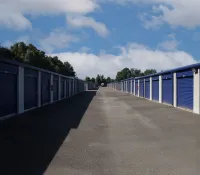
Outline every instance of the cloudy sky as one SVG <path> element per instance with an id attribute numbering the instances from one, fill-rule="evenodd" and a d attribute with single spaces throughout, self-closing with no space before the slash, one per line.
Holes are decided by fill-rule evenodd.
<path id="1" fill-rule="evenodd" d="M 100 0 L 0 0 L 0 29 L 1 34 L 0 41 L 4 46 L 8 47 L 15 42 L 19 41 L 23 41 L 27 43 L 32 43 L 50 55 L 57 55 L 63 61 L 69 61 L 74 67 L 80 78 L 85 78 L 86 75 L 93 76 L 97 74 L 114 77 L 118 71 L 125 67 L 143 69 L 150 68 L 154 68 L 158 70 L 163 70 L 194 63 L 200 60 L 199 52 L 200 40 L 200 0 Z"/>

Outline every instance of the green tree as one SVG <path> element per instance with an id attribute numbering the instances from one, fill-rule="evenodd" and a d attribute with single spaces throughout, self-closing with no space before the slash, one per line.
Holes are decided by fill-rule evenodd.
<path id="1" fill-rule="evenodd" d="M 45 54 L 45 52 L 38 49 L 32 44 L 26 45 L 26 44 L 22 42 L 19 42 L 14 44 L 9 48 L 11 49 L 5 49 L 7 48 L 0 47 L 0 54 L 4 56 L 3 57 L 7 59 L 11 59 L 23 62 L 34 66 L 52 71 L 68 76 L 72 76 L 74 77 L 77 75 L 76 74 L 73 67 L 72 66 L 69 62 L 63 62 L 59 60 L 57 56 L 52 57 Z"/>
<path id="2" fill-rule="evenodd" d="M 90 77 L 86 76 L 85 80 L 86 82 L 90 82 L 91 81 Z"/>
<path id="3" fill-rule="evenodd" d="M 131 70 L 130 68 L 131 76 L 132 77 L 136 77 L 143 76 L 143 74 L 141 70 L 140 69 L 136 69 L 132 68 Z"/>
<path id="4" fill-rule="evenodd" d="M 148 75 L 157 73 L 158 72 L 154 69 L 147 69 L 144 71 L 144 75 Z"/>
<path id="5" fill-rule="evenodd" d="M 99 86 L 101 85 L 101 76 L 98 74 L 96 78 L 96 85 Z"/>
<path id="6" fill-rule="evenodd" d="M 91 82 L 94 83 L 96 82 L 95 78 L 91 78 Z"/>
<path id="7" fill-rule="evenodd" d="M 111 82 L 111 78 L 109 77 L 107 77 L 106 82 L 109 83 Z"/>
<path id="8" fill-rule="evenodd" d="M 1 57 L 3 57 L 5 59 L 14 59 L 14 56 L 9 49 L 4 47 L 0 46 L 0 53 Z"/>
<path id="9" fill-rule="evenodd" d="M 116 76 L 116 81 L 118 81 L 129 78 L 132 76 L 131 73 L 130 69 L 128 68 L 124 68 L 124 69 L 118 72 Z"/>
<path id="10" fill-rule="evenodd" d="M 151 74 L 155 74 L 156 72 L 156 70 L 154 69 L 146 69 L 143 73 L 140 69 L 130 68 L 132 69 L 125 68 L 121 70 L 122 71 L 117 72 L 116 79 L 116 81 L 118 81 L 126 79 L 132 77 L 138 77 L 147 75 Z"/>

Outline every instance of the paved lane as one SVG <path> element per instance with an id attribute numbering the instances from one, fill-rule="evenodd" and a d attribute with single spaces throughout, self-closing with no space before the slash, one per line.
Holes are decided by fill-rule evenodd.
<path id="1" fill-rule="evenodd" d="M 68 135 L 59 148 L 50 164 L 45 172 L 46 175 L 135 175 L 200 175 L 200 116 L 164 105 L 137 98 L 131 95 L 110 89 L 106 88 L 100 88 L 90 104 L 82 119 L 78 128 L 71 129 Z"/>

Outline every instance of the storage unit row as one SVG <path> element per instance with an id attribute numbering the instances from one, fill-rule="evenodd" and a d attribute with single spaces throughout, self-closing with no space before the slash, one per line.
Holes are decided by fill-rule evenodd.
<path id="1" fill-rule="evenodd" d="M 0 61 L 0 119 L 22 113 L 28 110 L 46 105 L 62 99 L 68 98 L 77 93 L 84 91 L 84 81 L 77 79 L 65 76 L 26 65 L 10 61 Z"/>
<path id="2" fill-rule="evenodd" d="M 144 98 L 166 104 L 192 111 L 199 114 L 200 112 L 200 64 L 195 64 L 193 65 L 187 66 L 155 74 L 147 76 L 134 78 L 130 78 L 119 82 L 121 86 L 121 91 L 133 94 L 139 97 Z M 111 87 L 110 83 L 108 87 Z"/>

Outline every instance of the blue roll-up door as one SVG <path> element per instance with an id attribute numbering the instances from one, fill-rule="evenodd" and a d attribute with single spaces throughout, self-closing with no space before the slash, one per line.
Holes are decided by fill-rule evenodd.
<path id="1" fill-rule="evenodd" d="M 127 80 L 127 92 L 129 92 L 129 80 Z"/>
<path id="2" fill-rule="evenodd" d="M 57 101 L 59 96 L 59 77 L 55 75 L 53 77 L 53 101 Z"/>
<path id="3" fill-rule="evenodd" d="M 66 97 L 69 97 L 69 79 L 66 79 Z"/>
<path id="4" fill-rule="evenodd" d="M 41 83 L 42 81 L 41 88 L 41 104 L 43 105 L 49 103 L 50 103 L 50 91 L 51 93 L 50 85 L 50 81 L 51 77 L 49 73 L 42 72 L 42 79 Z"/>
<path id="5" fill-rule="evenodd" d="M 140 79 L 140 84 L 139 89 L 140 87 L 139 91 L 139 95 L 140 97 L 144 97 L 144 80 L 142 79 Z"/>
<path id="6" fill-rule="evenodd" d="M 74 93 L 73 89 L 74 91 L 74 84 L 72 79 L 71 81 L 71 97 Z"/>
<path id="7" fill-rule="evenodd" d="M 68 79 L 69 91 L 69 96 L 70 98 L 72 93 L 71 90 L 71 79 Z M 89 84 L 87 82 L 88 90 L 89 88 Z"/>
<path id="8" fill-rule="evenodd" d="M 81 92 L 79 90 L 79 88 L 80 82 L 81 81 L 77 80 L 77 93 Z"/>
<path id="9" fill-rule="evenodd" d="M 24 109 L 26 110 L 37 106 L 37 102 L 38 98 L 37 99 L 38 89 L 38 72 L 34 70 L 26 68 L 24 70 Z"/>
<path id="10" fill-rule="evenodd" d="M 136 80 L 135 83 L 135 95 L 138 96 L 138 80 Z"/>
<path id="11" fill-rule="evenodd" d="M 128 80 L 128 91 L 130 94 L 130 80 Z"/>
<path id="12" fill-rule="evenodd" d="M 132 79 L 132 93 L 134 93 L 134 87 L 135 89 L 134 84 L 134 79 Z"/>
<path id="13" fill-rule="evenodd" d="M 177 106 L 180 107 L 187 108 L 193 110 L 193 88 L 194 84 L 193 79 L 193 71 L 191 70 L 187 70 L 189 71 L 179 72 L 177 74 Z"/>
<path id="14" fill-rule="evenodd" d="M 64 83 L 65 83 L 64 79 L 61 78 L 61 83 L 60 81 L 61 89 L 61 99 L 65 98 L 64 97 L 64 87 L 65 89 Z"/>
<path id="15" fill-rule="evenodd" d="M 75 83 L 75 93 L 79 92 L 78 91 L 78 80 L 76 80 Z"/>
<path id="16" fill-rule="evenodd" d="M 145 79 L 145 98 L 150 99 L 150 79 L 148 78 L 149 79 Z"/>
<path id="17" fill-rule="evenodd" d="M 0 63 L 0 117 L 6 116 L 12 114 L 16 114 L 17 112 L 17 83 L 18 67 L 16 66 L 11 65 L 2 63 Z"/>
<path id="18" fill-rule="evenodd" d="M 171 73 L 170 74 L 162 75 L 162 102 L 165 103 L 173 105 L 173 77 Z"/>
<path id="19" fill-rule="evenodd" d="M 152 80 L 152 99 L 155 101 L 159 101 L 159 77 L 157 76 L 155 77 L 153 77 Z"/>

